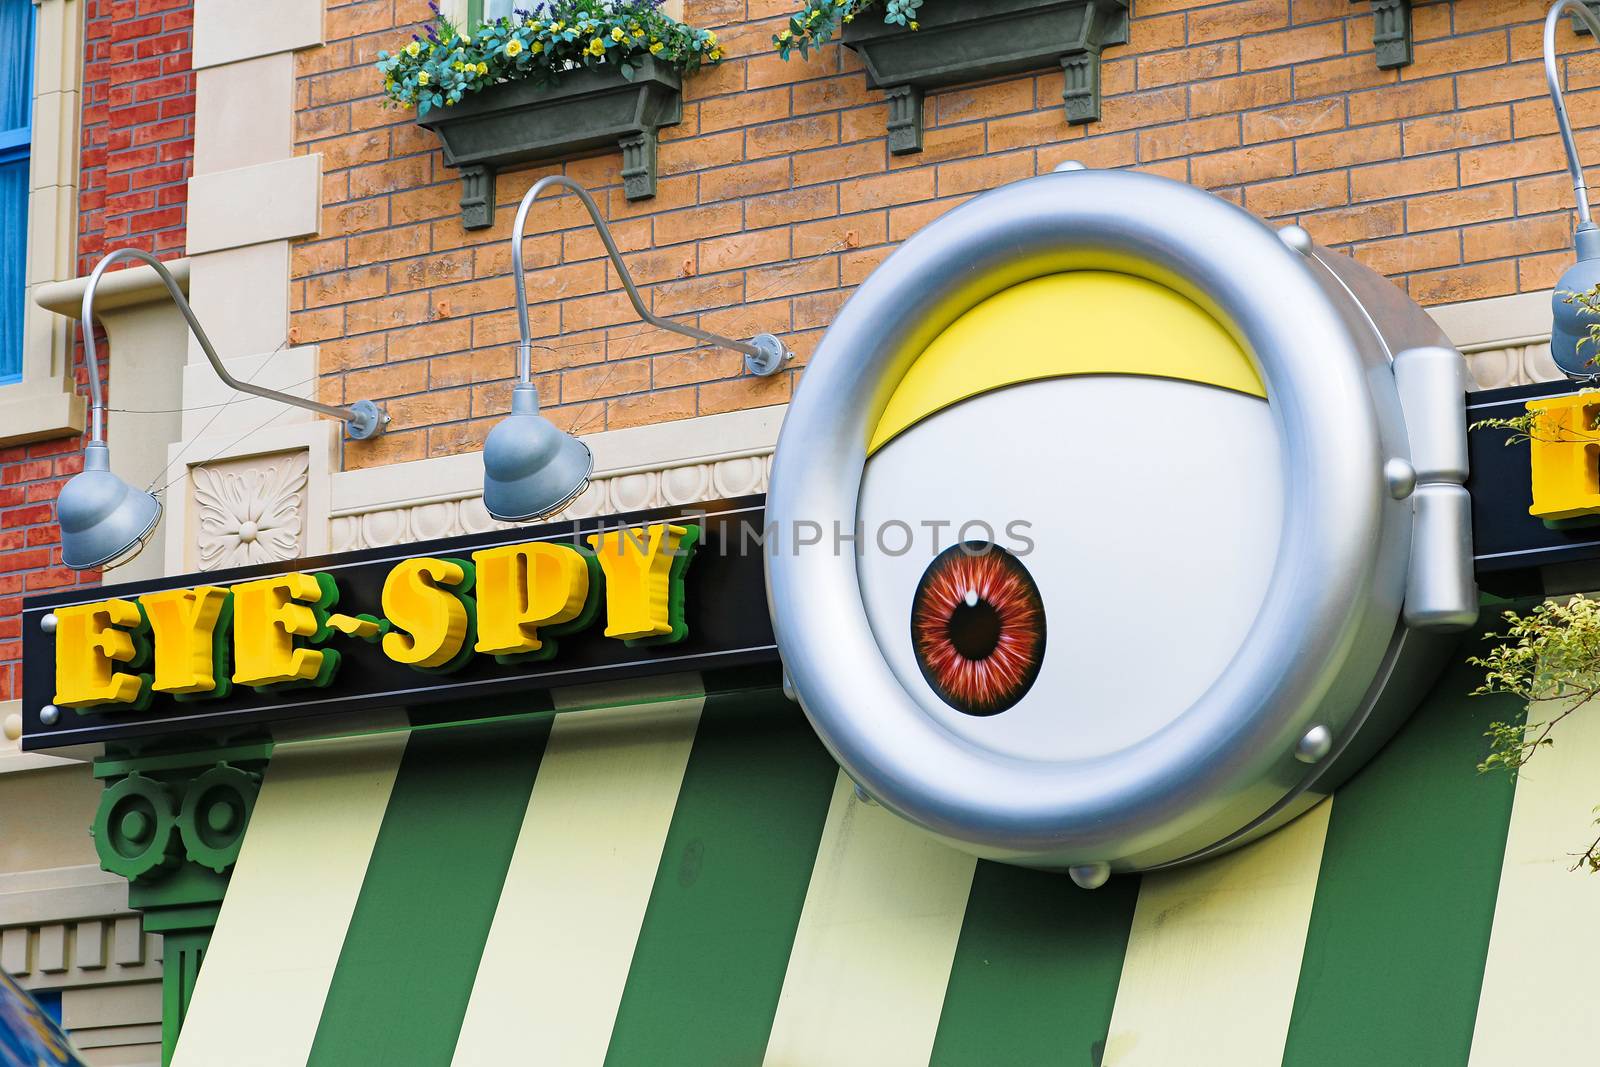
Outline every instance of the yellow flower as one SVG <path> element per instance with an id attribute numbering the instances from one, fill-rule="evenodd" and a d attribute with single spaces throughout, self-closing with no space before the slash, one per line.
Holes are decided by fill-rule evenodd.
<path id="1" fill-rule="evenodd" d="M 420 45 L 418 41 L 414 40 L 405 46 L 404 50 L 408 56 L 415 58 L 420 54 Z"/>
<path id="2" fill-rule="evenodd" d="M 563 20 L 557 20 L 551 27 L 552 33 L 559 33 L 563 31 L 565 24 Z"/>
<path id="3" fill-rule="evenodd" d="M 714 62 L 722 60 L 723 53 L 719 46 L 718 48 L 713 48 L 709 54 L 709 59 Z"/>
<path id="4" fill-rule="evenodd" d="M 523 46 L 519 38 L 512 37 L 506 43 L 504 49 L 506 56 L 514 58 L 523 52 Z"/>
<path id="5" fill-rule="evenodd" d="M 457 72 L 462 72 L 467 68 L 464 62 L 458 60 L 452 64 L 452 69 Z"/>
<path id="6" fill-rule="evenodd" d="M 917 20 L 912 20 L 909 24 L 911 30 L 915 31 L 919 29 L 919 24 Z"/>
<path id="7" fill-rule="evenodd" d="M 705 37 L 707 43 L 714 46 L 717 42 L 717 37 L 714 31 L 707 30 Z"/>
<path id="8" fill-rule="evenodd" d="M 613 41 L 620 42 L 624 40 L 626 36 L 625 31 L 620 27 L 614 27 L 610 35 Z"/>
<path id="9" fill-rule="evenodd" d="M 854 14 L 849 14 L 843 17 L 843 22 L 848 23 L 853 22 Z"/>
<path id="10" fill-rule="evenodd" d="M 425 70 L 419 72 L 417 76 L 417 82 L 419 86 L 427 86 L 430 82 L 430 74 Z"/>
<path id="11" fill-rule="evenodd" d="M 636 39 L 645 37 L 645 32 L 641 28 L 635 27 L 632 32 L 632 36 Z"/>
<path id="12" fill-rule="evenodd" d="M 777 35 L 779 41 L 788 41 L 792 36 L 791 29 L 785 28 Z"/>
<path id="13" fill-rule="evenodd" d="M 658 55 L 664 50 L 665 46 L 662 42 L 656 41 L 649 46 L 649 50 L 652 55 Z"/>
<path id="14" fill-rule="evenodd" d="M 544 50 L 545 46 L 542 41 L 535 41 L 531 47 L 531 54 L 539 54 Z"/>
<path id="15" fill-rule="evenodd" d="M 806 20 L 808 24 L 815 22 L 820 17 L 821 11 L 815 9 L 811 11 Z"/>
<path id="16" fill-rule="evenodd" d="M 586 50 L 588 54 L 598 57 L 604 55 L 604 42 L 599 38 L 593 38 Z"/>
<path id="17" fill-rule="evenodd" d="M 484 62 L 477 63 L 476 71 L 481 76 L 486 76 L 488 72 L 488 65 Z"/>
<path id="18" fill-rule="evenodd" d="M 540 32 L 543 28 L 543 22 L 536 20 L 530 24 L 530 29 L 535 32 Z"/>
<path id="19" fill-rule="evenodd" d="M 459 30 L 459 39 L 464 44 L 470 44 L 472 40 L 471 35 L 465 30 Z"/>

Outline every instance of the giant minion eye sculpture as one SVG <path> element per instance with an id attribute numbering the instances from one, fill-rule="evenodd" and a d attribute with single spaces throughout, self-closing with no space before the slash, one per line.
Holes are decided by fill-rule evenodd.
<path id="1" fill-rule="evenodd" d="M 1080 884 L 1211 855 L 1267 832 L 1310 807 L 1386 740 L 1436 673 L 1452 632 L 1475 620 L 1464 423 L 1465 364 L 1424 312 L 1378 275 L 1206 193 L 1154 176 L 1073 168 L 1001 188 L 955 210 L 905 244 L 849 300 L 814 356 L 787 416 L 774 465 L 767 511 L 781 542 L 768 558 L 769 601 L 793 689 L 828 747 L 867 795 L 954 844 L 988 858 L 1069 871 Z"/>

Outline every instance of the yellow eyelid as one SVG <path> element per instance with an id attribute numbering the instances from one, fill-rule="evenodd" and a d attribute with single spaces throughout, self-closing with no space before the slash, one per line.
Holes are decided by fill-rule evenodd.
<path id="1" fill-rule="evenodd" d="M 1010 385 L 1050 378 L 1095 374 L 1139 375 L 1191 381 L 1266 399 L 1266 391 L 1251 360 L 1221 324 L 1183 295 L 1152 281 L 1114 272 L 1076 271 L 1040 277 L 1003 290 L 964 313 L 926 348 L 896 387 L 869 441 L 868 455 L 917 422 L 965 400 Z"/>

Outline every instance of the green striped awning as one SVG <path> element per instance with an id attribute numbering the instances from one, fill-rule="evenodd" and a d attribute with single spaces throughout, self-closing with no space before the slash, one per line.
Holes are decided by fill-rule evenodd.
<path id="1" fill-rule="evenodd" d="M 694 678 L 664 679 L 653 698 L 598 689 L 557 693 L 557 717 L 280 746 L 274 755 L 176 1050 L 177 1067 L 328 1065 L 781 1065 L 785 1067 L 1038 1064 L 1179 1065 L 1513 1064 L 1567 1062 L 1595 1047 L 1593 955 L 1600 879 L 1568 873 L 1569 852 L 1585 843 L 1600 728 L 1578 723 L 1519 780 L 1476 775 L 1484 726 L 1507 707 L 1464 697 L 1473 680 L 1465 668 L 1448 675 L 1401 735 L 1344 789 L 1283 830 L 1216 861 L 1081 892 L 1061 877 L 972 860 L 857 799 L 796 708 L 775 691 L 703 694 Z"/>

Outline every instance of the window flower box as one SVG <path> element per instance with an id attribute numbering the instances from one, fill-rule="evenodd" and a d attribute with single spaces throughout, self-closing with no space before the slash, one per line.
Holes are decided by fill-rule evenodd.
<path id="1" fill-rule="evenodd" d="M 890 106 L 888 125 L 890 151 L 898 155 L 921 151 L 923 142 L 922 102 L 926 90 L 1049 67 L 1059 62 L 1065 74 L 1064 104 L 1068 123 L 1077 124 L 1097 121 L 1100 115 L 1100 52 L 1107 45 L 1127 43 L 1128 0 L 926 0 L 919 9 L 915 28 L 883 22 L 876 11 L 864 11 L 843 25 L 842 42 L 862 56 L 872 87 L 886 89 Z"/>
<path id="2" fill-rule="evenodd" d="M 641 58 L 631 80 L 615 69 L 575 69 L 550 85 L 509 81 L 472 94 L 453 107 L 432 109 L 418 124 L 437 133 L 442 143 L 445 163 L 459 169 L 462 182 L 462 223 L 469 230 L 493 225 L 495 176 L 501 169 L 618 147 L 622 148 L 624 194 L 630 200 L 649 198 L 656 193 L 657 129 L 679 123 L 682 113 L 680 74 L 652 58 Z"/>

